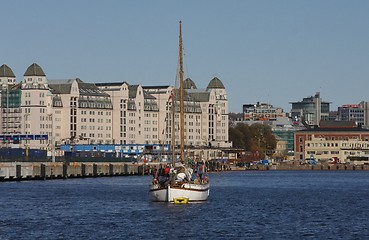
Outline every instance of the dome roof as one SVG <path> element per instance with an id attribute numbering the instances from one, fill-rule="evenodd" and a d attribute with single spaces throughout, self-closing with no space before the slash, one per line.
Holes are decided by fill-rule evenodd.
<path id="1" fill-rule="evenodd" d="M 209 83 L 207 87 L 207 89 L 225 89 L 225 88 L 222 82 L 219 78 L 215 77 L 209 82 Z"/>
<path id="2" fill-rule="evenodd" d="M 25 76 L 46 76 L 44 72 L 40 66 L 38 64 L 34 63 L 33 64 L 29 66 L 24 75 Z"/>
<path id="3" fill-rule="evenodd" d="M 184 80 L 184 89 L 197 89 L 197 88 L 194 82 L 189 78 L 188 78 Z"/>
<path id="4" fill-rule="evenodd" d="M 15 78 L 15 76 L 11 68 L 9 67 L 5 64 L 3 64 L 0 68 L 0 77 L 11 77 Z"/>

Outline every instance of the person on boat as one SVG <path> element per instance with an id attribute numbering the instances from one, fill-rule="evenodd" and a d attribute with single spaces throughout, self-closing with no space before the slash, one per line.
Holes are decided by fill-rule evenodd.
<path id="1" fill-rule="evenodd" d="M 202 171 L 204 171 L 202 175 L 202 183 L 206 183 L 210 180 L 209 179 L 207 172 L 205 168 L 206 168 L 206 166 L 204 163 L 204 170 Z"/>
<path id="2" fill-rule="evenodd" d="M 158 172 L 156 167 L 155 166 L 152 173 L 153 175 L 153 182 L 155 185 L 158 181 Z"/>
<path id="3" fill-rule="evenodd" d="M 165 166 L 164 173 L 164 175 L 168 178 L 169 178 L 170 168 L 168 164 Z"/>
<path id="4" fill-rule="evenodd" d="M 199 164 L 198 167 L 197 171 L 200 183 L 202 183 L 204 171 L 204 166 L 203 164 Z"/>
<path id="5" fill-rule="evenodd" d="M 193 181 L 197 180 L 197 171 L 195 171 L 197 170 L 193 171 L 191 178 L 191 181 Z"/>
<path id="6" fill-rule="evenodd" d="M 164 185 L 166 181 L 165 170 L 160 164 L 160 167 L 158 171 L 158 180 L 160 185 L 164 186 Z"/>
<path id="7" fill-rule="evenodd" d="M 156 167 L 155 166 L 152 173 L 154 180 L 156 178 L 157 180 L 158 175 L 158 171 Z"/>
<path id="8" fill-rule="evenodd" d="M 189 183 L 190 182 L 192 177 L 193 172 L 194 172 L 192 168 L 187 168 L 185 169 L 186 179 Z"/>
<path id="9" fill-rule="evenodd" d="M 186 178 L 186 174 L 182 172 L 181 172 L 177 174 L 177 180 L 180 182 L 184 182 Z"/>
<path id="10" fill-rule="evenodd" d="M 171 186 L 175 184 L 176 176 L 175 169 L 173 168 L 170 169 L 168 184 L 172 185 Z"/>
<path id="11" fill-rule="evenodd" d="M 170 168 L 168 164 L 167 163 L 164 169 L 163 167 L 162 174 L 162 179 L 158 181 L 160 182 L 162 186 L 167 187 L 168 184 L 170 180 Z"/>

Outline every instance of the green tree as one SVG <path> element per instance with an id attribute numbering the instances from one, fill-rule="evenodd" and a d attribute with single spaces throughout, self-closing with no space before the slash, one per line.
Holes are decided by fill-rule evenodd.
<path id="1" fill-rule="evenodd" d="M 244 141 L 243 133 L 237 128 L 230 128 L 229 131 L 229 138 L 232 143 L 233 143 L 233 147 L 238 148 L 243 148 L 245 146 Z"/>
<path id="2" fill-rule="evenodd" d="M 271 126 L 265 124 L 257 123 L 249 125 L 243 123 L 239 123 L 234 126 L 230 126 L 229 131 L 229 138 L 232 142 L 234 147 L 243 149 L 247 151 L 255 152 L 258 151 L 261 158 L 265 158 L 265 155 L 272 155 L 276 147 L 277 142 L 275 137 L 272 132 Z"/>

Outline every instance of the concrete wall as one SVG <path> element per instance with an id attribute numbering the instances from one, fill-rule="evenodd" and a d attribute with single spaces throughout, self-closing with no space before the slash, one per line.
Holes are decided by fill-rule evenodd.
<path id="1" fill-rule="evenodd" d="M 305 170 L 327 170 L 331 171 L 354 170 L 369 170 L 369 165 L 354 165 L 336 164 L 316 165 L 298 165 L 288 164 L 284 164 L 282 165 L 256 165 L 249 169 L 250 170 L 290 170 L 294 171 Z"/>
<path id="2" fill-rule="evenodd" d="M 113 176 L 116 175 L 132 175 L 139 174 L 139 167 L 137 164 L 125 163 L 90 163 L 72 162 L 74 163 L 50 162 L 43 163 L 37 162 L 5 162 L 0 164 L 0 180 L 22 180 L 62 178 L 83 177 Z M 141 175 L 142 173 L 142 167 L 141 169 Z"/>

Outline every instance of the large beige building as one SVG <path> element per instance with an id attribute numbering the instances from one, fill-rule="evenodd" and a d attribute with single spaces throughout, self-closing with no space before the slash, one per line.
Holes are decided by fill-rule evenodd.
<path id="1" fill-rule="evenodd" d="M 172 107 L 173 101 L 175 106 L 174 117 L 174 128 L 175 132 L 179 133 L 179 97 L 173 86 L 150 86 L 132 85 L 125 82 L 121 83 L 97 83 L 96 86 L 102 91 L 106 93 L 110 96 L 114 107 L 112 112 L 113 126 L 113 138 L 115 143 L 122 144 L 129 144 L 138 143 L 151 144 L 170 143 L 172 138 L 172 130 L 173 114 Z M 224 86 L 218 78 L 214 78 L 209 83 L 206 89 L 197 89 L 195 83 L 190 79 L 184 80 L 185 96 L 185 144 L 189 146 L 210 146 L 216 147 L 231 146 L 228 142 L 228 102 Z M 176 146 L 180 144 L 179 134 L 174 134 Z"/>
<path id="2" fill-rule="evenodd" d="M 126 82 L 104 83 L 86 83 L 79 79 L 49 80 L 40 66 L 34 63 L 26 70 L 22 82 L 17 84 L 13 71 L 6 65 L 0 66 L 1 100 L 1 146 L 22 147 L 46 149 L 63 144 L 151 144 L 170 143 L 172 138 L 173 115 L 175 133 L 179 131 L 179 108 L 177 91 L 171 86 L 153 86 L 131 85 Z M 221 80 L 215 77 L 211 80 L 206 88 L 199 90 L 191 79 L 185 79 L 185 144 L 189 146 L 202 146 L 227 147 L 231 145 L 228 141 L 228 102 L 225 88 Z M 178 134 L 174 134 L 176 145 L 180 143 Z M 174 116 L 172 109 L 173 102 L 175 107 Z M 35 135 L 37 139 L 29 138 Z M 47 140 L 42 136 L 48 135 Z"/>
<path id="3" fill-rule="evenodd" d="M 369 130 L 357 127 L 354 121 L 321 121 L 319 127 L 294 132 L 295 154 L 295 159 L 304 160 L 315 159 L 319 162 L 323 162 L 328 161 L 333 158 L 337 158 L 342 162 L 354 162 L 356 159 L 369 158 Z"/>
<path id="4" fill-rule="evenodd" d="M 328 161 L 334 158 L 338 159 L 343 163 L 348 162 L 352 162 L 358 165 L 358 161 L 355 159 L 365 159 L 367 163 L 369 151 L 369 142 L 358 138 L 356 139 L 336 140 L 327 139 L 322 137 L 313 137 L 304 143 L 306 144 L 305 151 L 305 156 L 315 159 L 318 161 Z"/>

